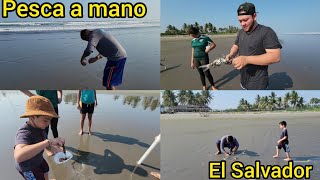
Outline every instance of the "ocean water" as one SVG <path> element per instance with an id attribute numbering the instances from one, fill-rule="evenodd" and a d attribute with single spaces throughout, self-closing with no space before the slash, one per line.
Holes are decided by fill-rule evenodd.
<path id="1" fill-rule="evenodd" d="M 93 64 L 88 65 L 84 67 L 80 64 L 80 59 L 87 44 L 87 42 L 80 39 L 80 29 L 89 29 L 102 28 L 114 35 L 127 51 L 128 57 L 125 67 L 123 79 L 123 84 L 118 88 L 127 90 L 138 89 L 159 89 L 159 69 L 160 47 L 160 24 L 159 20 L 152 21 L 114 20 L 102 22 L 90 22 L 84 21 L 78 22 L 74 21 L 70 22 L 0 22 L 0 46 L 1 50 L 0 59 L 0 89 L 82 89 L 86 88 L 97 89 L 105 89 L 102 85 L 103 69 L 107 61 L 105 58 Z M 91 56 L 94 57 L 98 52 L 94 52 Z"/>

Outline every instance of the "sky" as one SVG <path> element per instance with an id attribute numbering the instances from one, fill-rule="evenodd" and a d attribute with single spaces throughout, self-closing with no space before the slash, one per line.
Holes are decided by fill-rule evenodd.
<path id="1" fill-rule="evenodd" d="M 120 0 L 102 1 L 96 0 L 80 0 L 82 1 L 74 0 L 65 0 L 61 1 L 57 0 L 49 0 L 51 1 L 43 0 L 24 0 L 22 1 L 17 1 L 20 2 L 24 2 L 28 4 L 32 2 L 36 2 L 39 4 L 46 2 L 53 4 L 58 2 L 62 2 L 66 8 L 65 11 L 66 18 L 61 19 L 55 18 L 43 19 L 45 18 L 21 18 L 17 17 L 15 12 L 11 12 L 8 14 L 8 18 L 3 19 L 1 15 L 0 18 L 0 22 L 19 21 L 69 21 L 73 20 L 76 21 L 87 20 L 94 21 L 112 19 L 110 18 L 97 18 L 93 19 L 87 18 L 87 4 L 90 2 L 104 2 L 107 4 L 109 4 L 113 2 L 118 3 L 130 2 L 130 3 L 134 4 L 138 2 L 141 2 L 145 4 L 147 8 L 147 15 L 142 19 L 149 20 L 159 20 L 160 18 L 160 1 L 158 0 L 153 1 L 147 0 L 132 0 L 128 1 Z M 69 17 L 70 5 L 75 2 L 81 2 L 83 6 L 83 8 L 84 18 L 80 19 L 74 18 Z M 2 3 L 0 4 L 0 8 L 2 11 Z"/>
<path id="2" fill-rule="evenodd" d="M 231 90 L 227 90 L 223 91 L 211 91 L 213 96 L 214 96 L 213 99 L 208 106 L 213 109 L 216 110 L 223 110 L 232 108 L 236 108 L 239 104 L 240 99 L 243 98 L 249 102 L 251 105 L 254 101 L 258 94 L 261 96 L 270 96 L 271 92 L 276 92 L 274 93 L 278 96 L 276 97 L 282 97 L 288 92 L 292 92 L 291 90 L 289 91 L 282 91 L 284 90 L 278 91 L 267 91 L 269 90 L 261 91 L 251 91 Z M 304 98 L 305 103 L 309 103 L 311 98 L 315 97 L 316 98 L 320 98 L 320 90 L 313 90 L 305 91 L 307 90 L 303 90 L 301 91 L 297 91 L 299 95 L 300 96 Z M 195 93 L 201 91 L 192 91 Z M 164 91 L 161 91 L 161 98 L 162 96 L 162 92 Z M 161 104 L 162 102 L 162 97 L 161 99 Z"/>
<path id="3" fill-rule="evenodd" d="M 247 1 L 243 0 L 200 0 L 196 1 L 184 0 L 161 0 L 161 32 L 164 32 L 166 28 L 169 24 L 173 25 L 180 29 L 182 28 L 183 23 L 191 24 L 192 23 L 197 22 L 201 25 L 207 22 L 211 22 L 215 27 L 226 27 L 230 25 L 240 27 L 237 18 L 237 10 L 238 6 Z M 278 33 L 293 33 L 316 32 L 320 32 L 320 25 L 319 21 L 320 13 L 319 9 L 320 7 L 320 0 L 310 0 L 306 1 L 290 0 L 251 0 L 247 2 L 255 3 L 256 11 L 258 12 L 257 19 L 258 23 L 268 26 L 275 30 Z"/>

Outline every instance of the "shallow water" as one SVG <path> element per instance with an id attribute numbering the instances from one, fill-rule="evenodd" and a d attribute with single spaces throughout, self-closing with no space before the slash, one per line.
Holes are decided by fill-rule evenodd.
<path id="1" fill-rule="evenodd" d="M 311 160 L 309 163 L 297 162 L 294 164 L 310 165 L 314 165 L 314 169 L 311 172 L 311 179 L 315 179 L 319 178 L 320 172 L 319 165 L 320 161 L 319 156 L 320 141 L 318 131 L 320 124 L 318 120 L 320 113 L 277 113 L 273 114 L 213 114 L 208 117 L 202 117 L 198 114 L 161 115 L 161 134 L 162 138 L 161 151 L 162 155 L 161 164 L 161 174 L 163 179 L 187 180 L 196 179 L 208 179 L 208 161 L 221 161 L 226 156 L 222 155 L 215 155 L 217 149 L 215 144 L 218 139 L 225 135 L 230 134 L 236 137 L 240 145 L 238 153 L 239 155 L 246 149 L 245 153 L 237 157 L 236 161 L 241 161 L 246 165 L 250 164 L 253 165 L 256 160 L 260 160 L 262 165 L 278 165 L 282 166 L 287 163 L 282 160 L 286 157 L 282 149 L 280 152 L 280 159 L 275 159 L 271 157 L 275 154 L 275 145 L 280 135 L 280 131 L 278 123 L 283 120 L 287 121 L 288 125 L 289 144 L 291 151 L 291 155 L 294 160 L 301 161 Z M 230 159 L 227 159 L 227 179 L 232 179 L 229 174 L 231 169 L 229 165 L 236 160 Z"/>
<path id="2" fill-rule="evenodd" d="M 20 32 L 0 33 L 0 49 L 2 49 L 0 56 L 0 80 L 1 82 L 0 89 L 96 89 L 105 89 L 102 85 L 103 70 L 107 61 L 105 57 L 97 62 L 83 67 L 80 63 L 80 59 L 87 43 L 80 39 L 79 31 L 69 30 L 68 31 L 36 32 Z M 140 27 L 138 28 L 112 29 L 108 30 L 111 34 L 115 36 L 127 51 L 128 58 L 124 69 L 123 84 L 118 88 L 128 90 L 137 89 L 152 90 L 159 89 L 159 73 L 160 45 L 159 41 L 160 37 L 160 27 Z M 92 55 L 92 57 L 97 54 L 96 50 Z"/>
<path id="3" fill-rule="evenodd" d="M 155 137 L 160 133 L 159 110 L 159 96 L 141 96 L 113 95 L 101 93 L 97 93 L 98 105 L 93 113 L 92 135 L 85 134 L 81 136 L 78 135 L 79 127 L 80 114 L 75 105 L 75 92 L 71 91 L 64 91 L 64 96 L 63 101 L 59 106 L 59 113 L 60 117 L 58 125 L 59 136 L 65 138 L 66 142 L 66 150 L 73 154 L 73 158 L 64 164 L 56 165 L 51 157 L 44 155 L 50 167 L 50 178 L 63 179 L 129 179 L 130 175 L 139 159 L 152 143 Z M 0 122 L 0 126 L 4 127 L 0 134 L 0 145 L 2 152 L 6 152 L 6 156 L 1 156 L 1 162 L 7 164 L 0 169 L 3 179 L 17 179 L 21 178 L 14 165 L 13 152 L 14 141 L 16 132 L 26 120 L 18 118 L 24 111 L 25 101 L 27 97 L 18 91 L 0 91 L 0 98 L 1 112 L 4 120 Z M 158 145 L 145 161 L 143 166 L 137 169 L 133 176 L 133 179 L 150 179 L 149 172 L 160 170 L 160 148 Z M 85 133 L 87 129 L 87 119 L 84 126 Z M 49 130 L 49 139 L 53 135 Z"/>

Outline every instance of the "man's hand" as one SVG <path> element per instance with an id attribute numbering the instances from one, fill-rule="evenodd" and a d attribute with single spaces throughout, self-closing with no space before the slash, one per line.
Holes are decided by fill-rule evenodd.
<path id="1" fill-rule="evenodd" d="M 88 60 L 89 64 L 91 64 L 97 61 L 98 59 L 98 57 L 93 57 L 95 58 L 91 58 Z"/>
<path id="2" fill-rule="evenodd" d="M 85 59 L 81 59 L 80 62 L 82 66 L 86 66 L 86 60 Z"/>
<path id="3" fill-rule="evenodd" d="M 99 105 L 98 104 L 96 100 L 95 103 L 95 107 Z"/>
<path id="4" fill-rule="evenodd" d="M 232 63 L 234 67 L 235 68 L 239 70 L 246 66 L 247 65 L 247 61 L 246 56 L 239 56 L 233 60 Z"/>

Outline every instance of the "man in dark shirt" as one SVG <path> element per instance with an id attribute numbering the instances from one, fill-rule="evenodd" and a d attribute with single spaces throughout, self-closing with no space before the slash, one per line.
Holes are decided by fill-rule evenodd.
<path id="1" fill-rule="evenodd" d="M 275 63 L 280 62 L 280 50 L 282 47 L 275 32 L 269 27 L 264 26 L 257 23 L 257 15 L 255 10 L 255 6 L 251 3 L 245 3 L 240 5 L 238 9 L 238 19 L 242 27 L 237 36 L 236 40 L 229 53 L 226 57 L 227 60 L 232 61 L 232 65 L 241 72 L 241 85 L 243 89 L 254 90 L 262 90 L 267 89 L 268 85 L 268 65 Z M 235 57 L 238 53 L 239 53 L 239 57 Z"/>
<path id="2" fill-rule="evenodd" d="M 288 145 L 289 143 L 288 137 L 288 133 L 286 128 L 286 124 L 288 124 L 284 121 L 281 121 L 279 124 L 280 128 L 282 131 L 280 136 L 280 140 L 278 140 L 276 148 L 276 155 L 272 157 L 277 158 L 279 157 L 279 151 L 282 147 L 283 148 L 286 154 L 287 158 L 283 160 L 288 161 L 292 160 L 291 159 L 290 155 L 289 152 L 290 154 L 290 149 Z"/>

